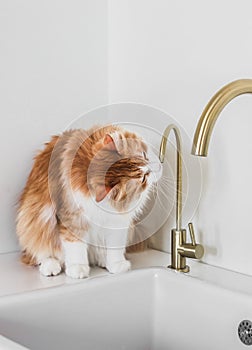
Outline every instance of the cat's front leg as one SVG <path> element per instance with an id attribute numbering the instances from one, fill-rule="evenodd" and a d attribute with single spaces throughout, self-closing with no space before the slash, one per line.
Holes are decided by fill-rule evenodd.
<path id="1" fill-rule="evenodd" d="M 88 254 L 87 250 L 88 248 L 86 243 L 79 241 L 67 241 L 62 239 L 62 245 L 64 252 L 65 268 L 65 272 L 68 277 L 79 279 L 88 277 L 89 275 L 90 268 L 88 262 Z"/>
<path id="2" fill-rule="evenodd" d="M 112 249 L 108 249 L 107 252 L 107 260 L 106 267 L 109 272 L 114 274 L 116 273 L 120 273 L 128 271 L 131 269 L 131 265 L 130 261 L 126 260 L 124 254 L 124 250 Z"/>
<path id="3" fill-rule="evenodd" d="M 55 276 L 61 273 L 61 265 L 59 260 L 55 258 L 49 257 L 47 258 L 39 259 L 39 270 L 42 275 L 47 276 Z"/>
<path id="4" fill-rule="evenodd" d="M 111 273 L 120 273 L 125 272 L 131 269 L 131 265 L 130 261 L 126 260 L 125 255 L 125 247 L 127 240 L 127 236 L 128 232 L 123 230 L 124 231 L 120 230 L 119 231 L 115 230 L 115 232 L 109 234 L 106 240 L 106 266 L 107 270 Z"/>

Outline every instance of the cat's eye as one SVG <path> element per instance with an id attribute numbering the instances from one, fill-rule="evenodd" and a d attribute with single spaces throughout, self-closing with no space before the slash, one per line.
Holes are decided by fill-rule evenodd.
<path id="1" fill-rule="evenodd" d="M 150 174 L 149 170 L 147 173 L 145 173 L 142 179 L 142 183 L 145 183 L 149 174 Z"/>
<path id="2" fill-rule="evenodd" d="M 145 151 L 143 151 L 143 156 L 146 161 L 147 159 L 147 155 Z"/>

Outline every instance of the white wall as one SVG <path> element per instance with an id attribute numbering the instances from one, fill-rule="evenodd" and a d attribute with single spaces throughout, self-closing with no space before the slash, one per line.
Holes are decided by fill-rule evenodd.
<path id="1" fill-rule="evenodd" d="M 223 0 L 202 1 L 198 0 L 182 1 L 158 0 L 109 0 L 109 90 L 110 102 L 129 101 L 152 105 L 162 109 L 177 120 L 178 124 L 182 125 L 191 140 L 201 112 L 209 99 L 220 87 L 237 78 L 252 78 L 252 48 L 251 44 L 252 26 L 251 16 L 252 4 L 250 0 L 233 1 Z M 203 190 L 198 210 L 193 219 L 196 231 L 206 249 L 205 262 L 246 273 L 252 274 L 252 256 L 251 252 L 252 238 L 251 220 L 252 170 L 250 163 L 252 147 L 251 137 L 252 121 L 252 97 L 248 95 L 237 98 L 223 112 L 214 130 L 208 158 L 201 160 L 203 171 Z M 153 239 L 154 245 L 161 249 L 169 250 L 170 241 L 169 230 L 174 224 L 174 217 L 168 220 L 165 226 Z M 189 155 L 190 149 L 187 142 L 184 152 Z"/>
<path id="2" fill-rule="evenodd" d="M 130 0 L 40 1 L 0 1 L 0 97 L 0 115 L 2 123 L 0 143 L 1 160 L 0 189 L 0 253 L 18 249 L 15 233 L 15 202 L 29 172 L 35 152 L 49 136 L 62 130 L 74 119 L 88 110 L 103 104 L 130 101 L 154 106 L 161 109 L 174 118 L 183 130 L 185 161 L 189 169 L 196 161 L 190 154 L 190 145 L 199 116 L 210 97 L 224 84 L 237 78 L 252 77 L 251 16 L 252 4 L 250 0 L 232 1 L 210 1 Z M 252 147 L 250 136 L 252 105 L 251 95 L 238 98 L 225 109 L 215 128 L 208 158 L 201 160 L 203 175 L 189 171 L 189 186 L 192 190 L 184 214 L 184 225 L 193 217 L 197 233 L 206 248 L 205 261 L 212 264 L 251 274 L 252 258 L 250 251 L 252 240 L 250 213 L 252 188 L 250 184 L 252 169 L 249 163 Z M 170 215 L 166 224 L 152 240 L 153 244 L 160 249 L 169 250 L 170 240 L 169 229 L 174 226 L 174 216 Z M 198 209 L 195 215 L 197 194 L 190 204 L 197 182 L 203 180 L 203 190 Z M 147 115 L 146 124 L 152 123 Z M 157 130 L 164 126 L 158 124 Z"/>
<path id="3" fill-rule="evenodd" d="M 79 0 L 69 1 L 65 0 L 43 1 L 26 0 L 22 1 L 16 0 L 2 1 L 0 3 L 0 107 L 1 129 L 0 145 L 1 159 L 0 188 L 0 253 L 18 249 L 15 231 L 15 203 L 30 169 L 35 151 L 40 148 L 43 142 L 47 141 L 50 135 L 62 131 L 74 119 L 88 110 L 107 102 L 107 0 Z"/>

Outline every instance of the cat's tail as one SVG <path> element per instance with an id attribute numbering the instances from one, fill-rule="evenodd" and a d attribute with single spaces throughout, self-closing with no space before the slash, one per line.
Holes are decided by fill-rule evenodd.
<path id="1" fill-rule="evenodd" d="M 21 258 L 21 262 L 27 265 L 34 266 L 38 265 L 37 264 L 36 258 L 30 254 L 25 250 L 23 252 L 22 250 Z"/>
<path id="2" fill-rule="evenodd" d="M 142 252 L 148 249 L 148 238 L 147 238 L 140 232 L 141 231 L 136 229 L 137 221 L 135 221 L 134 219 L 129 228 L 128 234 L 128 238 L 126 250 L 126 253 Z"/>
<path id="3" fill-rule="evenodd" d="M 148 241 L 146 240 L 135 244 L 134 244 L 127 246 L 126 251 L 126 253 L 129 253 L 142 252 L 148 249 Z"/>
<path id="4" fill-rule="evenodd" d="M 21 205 L 18 211 L 16 228 L 19 241 L 22 251 L 21 261 L 26 264 L 31 265 L 38 265 L 43 259 L 50 258 L 59 258 L 61 251 L 61 245 L 57 229 L 57 219 L 53 205 L 43 203 L 41 199 L 35 198 L 32 196 L 27 196 Z"/>
<path id="5" fill-rule="evenodd" d="M 16 230 L 20 245 L 23 252 L 21 259 L 25 264 L 32 265 L 39 264 L 43 259 L 51 257 L 55 259 L 61 250 L 61 245 L 58 234 L 57 225 L 56 207 L 52 200 L 52 198 L 49 187 L 49 167 L 55 145 L 58 139 L 57 137 L 53 137 L 51 141 L 45 145 L 44 150 L 40 151 L 35 158 L 34 164 L 31 172 L 29 176 L 25 187 L 18 202 L 18 206 L 16 224 Z M 53 188 L 53 184 L 52 182 L 51 188 Z"/>

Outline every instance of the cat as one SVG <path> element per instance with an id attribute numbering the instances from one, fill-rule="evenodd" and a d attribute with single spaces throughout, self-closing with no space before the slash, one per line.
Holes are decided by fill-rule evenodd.
<path id="1" fill-rule="evenodd" d="M 64 267 L 67 276 L 74 278 L 84 278 L 89 276 L 90 266 L 95 265 L 106 268 L 110 273 L 118 273 L 128 271 L 131 266 L 129 261 L 125 257 L 125 249 L 132 224 L 141 213 L 149 194 L 162 174 L 162 168 L 158 158 L 149 148 L 140 136 L 115 125 L 110 125 L 99 127 L 94 127 L 88 130 L 78 129 L 66 131 L 60 135 L 54 136 L 37 155 L 34 160 L 34 164 L 18 203 L 16 228 L 19 241 L 22 251 L 22 262 L 31 265 L 38 265 L 41 274 L 47 276 L 58 275 Z"/>

